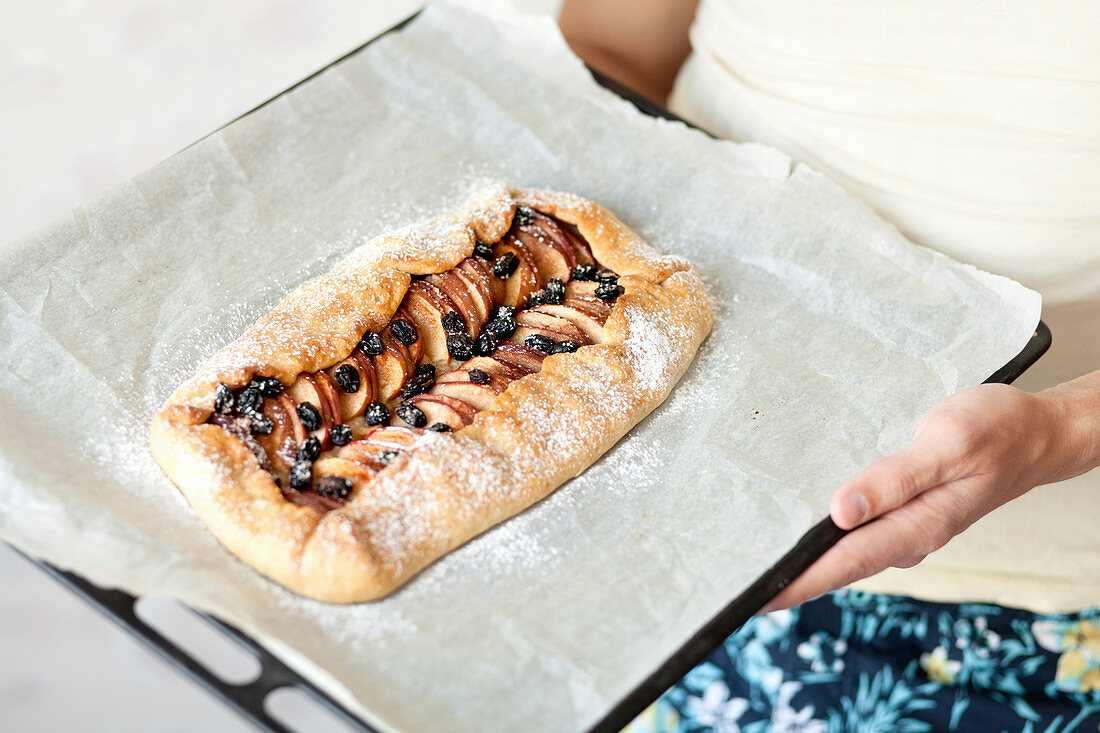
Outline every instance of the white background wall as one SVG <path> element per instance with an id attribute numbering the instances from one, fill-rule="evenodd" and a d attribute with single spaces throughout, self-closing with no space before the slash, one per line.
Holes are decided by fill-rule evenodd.
<path id="1" fill-rule="evenodd" d="M 411 0 L 0 0 L 0 247 L 146 169 L 333 60 L 405 16 L 421 4 Z M 0 731 L 70 731 L 97 732 L 201 731 L 212 733 L 254 730 L 224 706 L 168 666 L 0 542 Z M 517 0 L 525 11 L 556 12 L 558 0 Z"/>

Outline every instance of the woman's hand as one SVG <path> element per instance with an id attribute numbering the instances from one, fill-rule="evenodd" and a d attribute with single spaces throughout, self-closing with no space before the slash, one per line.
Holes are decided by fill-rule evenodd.
<path id="1" fill-rule="evenodd" d="M 1036 395 L 1006 385 L 990 384 L 966 389 L 941 401 L 922 418 L 912 442 L 900 452 L 868 466 L 842 484 L 833 496 L 830 509 L 833 520 L 840 528 L 855 528 L 764 608 L 764 612 L 793 606 L 891 567 L 907 568 L 915 565 L 990 511 L 1038 486 L 1074 476 L 1096 465 L 1095 434 L 1100 432 L 1095 406 L 1100 390 L 1099 372 Z"/>

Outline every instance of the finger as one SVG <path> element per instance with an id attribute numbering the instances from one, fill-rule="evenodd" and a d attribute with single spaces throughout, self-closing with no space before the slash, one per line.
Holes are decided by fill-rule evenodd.
<path id="1" fill-rule="evenodd" d="M 868 466 L 843 483 L 833 495 L 830 505 L 830 513 L 835 523 L 843 529 L 850 529 L 903 505 L 915 496 L 942 483 L 947 477 L 953 462 L 947 448 L 930 441 L 912 443 L 901 451 Z"/>
<path id="2" fill-rule="evenodd" d="M 902 507 L 894 510 L 846 535 L 769 603 L 762 612 L 793 606 L 875 574 L 891 566 L 910 567 L 944 544 L 968 523 L 964 517 L 958 517 L 958 487 L 951 484 L 936 487 L 922 494 Z"/>

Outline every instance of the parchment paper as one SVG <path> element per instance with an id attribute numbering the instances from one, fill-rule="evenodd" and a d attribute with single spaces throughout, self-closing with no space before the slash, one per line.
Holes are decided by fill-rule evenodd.
<path id="1" fill-rule="evenodd" d="M 174 595 L 267 640 L 377 725 L 404 731 L 546 730 L 587 727 L 823 516 L 835 485 L 862 465 L 903 444 L 923 410 L 958 388 L 978 383 L 1020 350 L 1037 322 L 1040 304 L 1036 293 L 912 245 L 835 185 L 768 148 L 714 141 L 681 125 L 650 119 L 595 85 L 548 20 L 517 17 L 505 5 L 431 7 L 413 24 L 42 231 L 3 250 L 0 262 L 0 536 L 25 551 L 132 592 Z M 537 506 L 446 557 L 387 600 L 351 608 L 301 600 L 264 580 L 220 548 L 147 454 L 147 424 L 176 384 L 306 277 L 324 270 L 364 239 L 460 203 L 471 191 L 493 180 L 574 191 L 605 204 L 661 250 L 687 254 L 703 273 L 716 305 L 715 330 L 672 397 L 590 470 Z"/>

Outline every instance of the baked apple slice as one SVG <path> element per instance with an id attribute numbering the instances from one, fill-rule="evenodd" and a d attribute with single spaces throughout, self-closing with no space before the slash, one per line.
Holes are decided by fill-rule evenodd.
<path id="1" fill-rule="evenodd" d="M 584 343 L 594 344 L 603 342 L 605 336 L 602 322 L 593 317 L 590 312 L 583 312 L 576 308 L 563 305 L 553 305 L 547 304 L 538 307 L 528 312 L 532 315 L 543 314 L 567 321 L 575 328 L 584 334 L 585 339 Z M 582 345 L 581 341 L 574 340 L 578 345 Z"/>
<path id="2" fill-rule="evenodd" d="M 566 297 L 563 301 L 562 305 L 580 312 L 590 317 L 602 326 L 610 315 L 611 311 L 611 306 L 603 300 L 595 299 L 572 297 Z"/>
<path id="3" fill-rule="evenodd" d="M 377 388 L 374 367 L 369 358 L 356 348 L 348 358 L 330 368 L 328 374 L 337 387 L 339 395 L 341 422 L 346 423 L 361 414 L 367 404 L 374 401 Z"/>
<path id="4" fill-rule="evenodd" d="M 358 440 L 350 442 L 339 450 L 336 457 L 359 465 L 372 474 L 382 470 L 387 462 L 382 456 L 388 449 L 363 440 Z"/>
<path id="5" fill-rule="evenodd" d="M 539 228 L 532 225 L 525 225 L 517 228 L 516 236 L 531 254 L 543 283 L 552 278 L 556 278 L 566 282 L 571 276 L 572 267 L 567 260 L 553 243 L 550 237 Z"/>
<path id="6" fill-rule="evenodd" d="M 532 294 L 541 289 L 544 284 L 539 275 L 538 267 L 528 249 L 517 239 L 513 230 L 493 248 L 496 259 L 494 263 L 494 271 L 499 273 L 499 263 L 510 255 L 518 260 L 513 272 L 504 279 L 504 294 L 500 304 L 517 308 L 522 308 Z"/>
<path id="7" fill-rule="evenodd" d="M 565 284 L 565 298 L 584 298 L 594 300 L 599 300 L 596 296 L 596 290 L 599 285 L 597 281 L 579 281 L 573 280 Z"/>
<path id="8" fill-rule="evenodd" d="M 541 369 L 542 360 L 546 357 L 545 353 L 520 344 L 503 342 L 498 347 L 491 357 L 497 360 L 514 366 L 529 374 L 537 372 Z"/>
<path id="9" fill-rule="evenodd" d="M 423 343 L 424 357 L 437 366 L 450 364 L 450 356 L 446 345 L 447 333 L 442 323 L 442 318 L 446 313 L 458 310 L 446 295 L 436 286 L 426 281 L 419 280 L 412 282 L 403 302 L 403 308 L 407 311 L 418 331 L 420 339 Z"/>
<path id="10" fill-rule="evenodd" d="M 542 232 L 544 236 L 565 260 L 569 275 L 578 263 L 577 256 L 573 246 L 569 241 L 566 234 L 555 220 L 537 211 L 533 215 L 535 224 Z M 564 282 L 570 279 L 568 275 L 562 278 Z M 585 251 L 589 251 L 586 245 L 584 245 Z"/>
<path id="11" fill-rule="evenodd" d="M 315 478 L 328 475 L 343 477 L 353 482 L 357 480 L 362 481 L 369 481 L 378 470 L 369 465 L 338 456 L 322 457 L 313 464 L 313 474 Z"/>
<path id="12" fill-rule="evenodd" d="M 440 394 L 425 394 L 411 398 L 410 402 L 418 407 L 426 417 L 428 425 L 442 422 L 450 426 L 453 430 L 457 430 L 471 422 L 478 411 L 464 401 Z"/>
<path id="13" fill-rule="evenodd" d="M 371 358 L 375 369 L 377 379 L 378 389 L 376 400 L 387 403 L 391 402 L 399 392 L 406 379 L 412 374 L 415 367 L 406 348 L 390 333 L 388 328 L 382 334 L 382 341 L 385 350 L 382 354 Z"/>
<path id="14" fill-rule="evenodd" d="M 472 338 L 476 337 L 480 328 L 488 318 L 482 317 L 478 305 L 467 286 L 466 280 L 459 275 L 454 269 L 444 272 L 428 276 L 427 281 L 438 288 L 450 301 L 455 307 L 462 318 L 466 333 Z"/>
<path id="15" fill-rule="evenodd" d="M 475 369 L 481 370 L 493 377 L 498 377 L 509 382 L 524 376 L 529 372 L 509 362 L 503 362 L 492 357 L 477 356 L 463 363 L 461 371 L 468 372 Z M 438 381 L 443 381 L 447 375 L 443 375 Z"/>
<path id="16" fill-rule="evenodd" d="M 494 391 L 498 393 L 503 392 L 514 378 L 505 378 L 496 373 L 488 372 L 484 370 L 480 370 L 479 380 L 474 380 L 471 376 L 471 370 L 465 369 L 460 369 L 448 373 L 440 377 L 436 383 L 439 384 L 449 382 L 471 382 L 488 386 Z"/>
<path id="17" fill-rule="evenodd" d="M 462 273 L 479 283 L 479 287 L 487 288 L 490 295 L 488 309 L 491 312 L 494 305 L 502 302 L 504 295 L 504 281 L 492 275 L 492 263 L 477 257 L 471 257 L 463 261 L 458 268 Z"/>
<path id="18" fill-rule="evenodd" d="M 265 400 L 262 414 L 272 422 L 273 428 L 269 434 L 254 436 L 269 458 L 273 471 L 279 478 L 285 480 L 295 459 L 297 449 L 308 436 L 307 432 L 296 415 L 294 402 L 285 391 L 276 397 Z"/>
<path id="19" fill-rule="evenodd" d="M 323 449 L 330 447 L 329 432 L 336 423 L 340 412 L 339 398 L 336 387 L 326 373 L 318 372 L 313 374 L 303 373 L 285 391 L 295 403 L 295 416 L 310 436 L 317 438 Z"/>
<path id="20" fill-rule="evenodd" d="M 465 268 L 461 265 L 451 271 L 466 287 L 471 297 L 471 301 L 476 309 L 479 327 L 488 321 L 493 311 L 494 304 L 491 285 L 489 281 L 490 277 L 485 275 L 483 271 L 475 267 Z"/>
<path id="21" fill-rule="evenodd" d="M 550 336 L 556 341 L 569 340 L 579 345 L 586 345 L 592 342 L 585 333 L 569 320 L 545 312 L 541 312 L 537 309 L 523 311 L 516 314 L 515 319 L 520 328 L 517 328 L 517 337 L 524 326 L 551 332 Z M 552 336 L 556 332 L 560 337 Z"/>
<path id="22" fill-rule="evenodd" d="M 495 404 L 498 393 L 489 386 L 476 384 L 469 382 L 440 382 L 435 385 L 429 394 L 434 395 L 441 395 L 461 401 L 472 407 L 476 411 L 492 409 Z"/>

